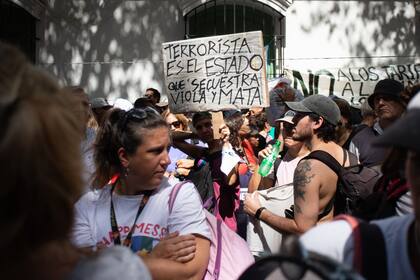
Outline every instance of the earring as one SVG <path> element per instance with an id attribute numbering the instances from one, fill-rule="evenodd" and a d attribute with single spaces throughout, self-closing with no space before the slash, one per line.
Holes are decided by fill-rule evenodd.
<path id="1" fill-rule="evenodd" d="M 127 177 L 130 171 L 128 166 L 126 169 L 125 167 L 125 171 L 124 176 Z"/>

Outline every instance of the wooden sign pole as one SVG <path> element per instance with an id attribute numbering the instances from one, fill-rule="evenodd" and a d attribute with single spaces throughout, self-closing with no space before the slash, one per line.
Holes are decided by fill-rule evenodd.
<path id="1" fill-rule="evenodd" d="M 220 127 L 224 122 L 222 110 L 217 112 L 211 112 L 212 118 L 213 129 L 214 139 L 220 139 L 220 133 L 219 129 Z"/>

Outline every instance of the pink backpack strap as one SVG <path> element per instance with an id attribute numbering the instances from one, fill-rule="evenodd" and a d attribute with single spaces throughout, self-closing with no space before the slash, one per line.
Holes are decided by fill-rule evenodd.
<path id="1" fill-rule="evenodd" d="M 353 267 L 360 273 L 362 270 L 362 248 L 361 233 L 359 224 L 359 220 L 357 218 L 347 215 L 339 215 L 334 218 L 334 220 L 343 220 L 345 221 L 351 226 L 353 235 L 354 245 Z"/>
<path id="2" fill-rule="evenodd" d="M 222 221 L 218 219 L 216 219 L 217 227 L 217 249 L 214 268 L 213 271 L 213 279 L 217 280 L 218 279 L 219 279 L 221 267 L 222 247 Z M 171 191 L 168 202 L 169 209 L 169 213 L 171 213 L 173 209 L 174 203 L 178 193 L 182 186 L 191 181 L 184 181 L 175 185 Z M 211 214 L 209 213 L 209 215 L 213 215 Z"/>
<path id="3" fill-rule="evenodd" d="M 222 228 L 222 221 L 218 219 L 217 220 L 217 250 L 215 264 L 213 272 L 214 278 L 215 280 L 219 279 L 221 263 L 222 249 L 222 231 L 221 226 Z"/>
<path id="4" fill-rule="evenodd" d="M 175 200 L 181 187 L 187 183 L 191 182 L 189 181 L 182 181 L 174 186 L 171 191 L 168 202 L 169 212 L 170 213 L 172 213 L 173 208 Z"/>

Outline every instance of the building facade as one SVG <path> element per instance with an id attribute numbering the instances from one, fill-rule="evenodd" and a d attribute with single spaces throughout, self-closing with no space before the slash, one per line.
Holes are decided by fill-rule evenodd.
<path id="1" fill-rule="evenodd" d="M 92 97 L 106 96 L 111 100 L 121 97 L 133 101 L 144 94 L 146 88 L 154 87 L 160 90 L 164 89 L 161 43 L 192 38 L 259 30 L 263 31 L 268 78 L 278 77 L 288 69 L 311 70 L 392 65 L 415 65 L 420 63 L 420 0 L 379 1 L 373 0 L 334 1 L 290 0 L 159 0 L 151 1 L 97 0 L 76 0 L 70 1 L 48 0 L 0 0 L 1 14 L 1 19 L 0 38 L 18 44 L 36 64 L 57 76 L 63 85 L 82 85 Z"/>

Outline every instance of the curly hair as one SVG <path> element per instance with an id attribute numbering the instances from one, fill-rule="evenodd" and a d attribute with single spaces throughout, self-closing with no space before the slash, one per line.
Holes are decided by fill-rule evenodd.
<path id="1" fill-rule="evenodd" d="M 244 122 L 244 121 L 240 112 L 238 112 L 229 116 L 224 119 L 226 126 L 229 128 L 230 132 L 229 141 L 234 148 L 239 148 L 240 144 L 239 131 L 242 126 Z"/>

